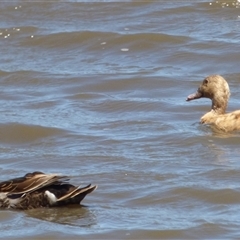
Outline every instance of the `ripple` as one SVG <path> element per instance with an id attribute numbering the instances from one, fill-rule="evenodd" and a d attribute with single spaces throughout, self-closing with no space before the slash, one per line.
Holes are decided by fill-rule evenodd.
<path id="1" fill-rule="evenodd" d="M 27 125 L 18 123 L 7 123 L 3 124 L 0 124 L 0 142 L 4 144 L 23 144 L 32 142 L 40 140 L 40 139 L 49 137 L 54 136 L 58 136 L 64 133 L 65 131 L 60 129 L 47 127 L 31 125 Z"/>

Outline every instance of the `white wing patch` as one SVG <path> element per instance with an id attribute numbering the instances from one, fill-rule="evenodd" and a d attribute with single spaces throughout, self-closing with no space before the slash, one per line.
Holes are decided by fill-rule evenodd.
<path id="1" fill-rule="evenodd" d="M 57 201 L 57 200 L 56 196 L 52 193 L 50 191 L 46 190 L 45 193 L 44 193 L 48 200 L 50 204 L 51 205 L 55 204 Z"/>

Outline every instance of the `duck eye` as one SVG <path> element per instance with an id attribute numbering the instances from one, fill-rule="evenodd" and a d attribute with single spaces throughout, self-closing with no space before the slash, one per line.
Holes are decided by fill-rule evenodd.
<path id="1" fill-rule="evenodd" d="M 206 85 L 208 84 L 208 80 L 206 79 L 204 79 L 203 84 Z"/>

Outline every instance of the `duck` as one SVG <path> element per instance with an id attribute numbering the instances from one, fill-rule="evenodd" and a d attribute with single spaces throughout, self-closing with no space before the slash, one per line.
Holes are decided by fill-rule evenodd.
<path id="1" fill-rule="evenodd" d="M 202 116 L 200 120 L 201 123 L 211 125 L 215 127 L 219 130 L 226 132 L 230 132 L 240 130 L 240 110 L 238 110 L 228 113 L 226 111 L 230 95 L 230 91 L 229 86 L 226 80 L 220 75 L 212 75 L 208 76 L 203 80 L 198 89 L 195 93 L 191 94 L 187 97 L 186 101 L 190 101 L 201 98 L 209 98 L 212 102 L 211 110 Z"/>
<path id="2" fill-rule="evenodd" d="M 69 205 L 80 204 L 86 195 L 94 191 L 98 186 L 90 184 L 84 187 L 77 186 L 77 187 L 69 183 L 69 177 L 58 174 L 48 174 L 38 171 L 26 174 L 22 177 L 20 177 L 1 182 L 0 183 L 0 209 L 10 209 L 25 210 L 44 207 L 57 207 Z"/>

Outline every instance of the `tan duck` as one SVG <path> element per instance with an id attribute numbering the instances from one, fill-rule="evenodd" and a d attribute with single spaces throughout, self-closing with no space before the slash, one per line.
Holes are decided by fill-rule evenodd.
<path id="1" fill-rule="evenodd" d="M 196 93 L 192 94 L 187 97 L 186 101 L 189 101 L 200 98 L 208 98 L 212 100 L 212 107 L 211 111 L 205 114 L 201 119 L 201 123 L 214 125 L 214 126 L 223 131 L 228 132 L 236 130 L 240 130 L 240 110 L 235 111 L 230 113 L 226 113 L 226 110 L 230 94 L 229 86 L 226 80 L 222 76 L 218 75 L 210 75 L 204 79 L 202 83 L 199 87 Z"/>
<path id="2" fill-rule="evenodd" d="M 13 179 L 6 181 L 0 183 L 0 208 L 25 209 L 29 209 L 43 207 L 54 207 L 67 205 L 74 204 L 80 204 L 86 195 L 90 193 L 95 190 L 97 186 L 92 186 L 91 184 L 87 186 L 82 188 L 74 186 L 68 183 L 68 177 L 55 174 L 47 174 L 40 172 L 35 172 L 29 173 L 22 177 Z"/>

